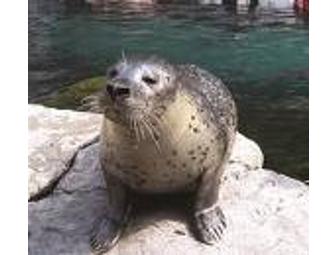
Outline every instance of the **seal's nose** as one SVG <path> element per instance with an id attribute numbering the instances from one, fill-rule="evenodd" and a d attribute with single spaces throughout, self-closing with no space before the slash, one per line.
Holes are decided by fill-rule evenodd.
<path id="1" fill-rule="evenodd" d="M 122 97 L 129 97 L 130 93 L 130 89 L 126 87 L 116 87 L 111 85 L 107 85 L 106 88 L 107 92 L 113 100 L 114 99 Z"/>

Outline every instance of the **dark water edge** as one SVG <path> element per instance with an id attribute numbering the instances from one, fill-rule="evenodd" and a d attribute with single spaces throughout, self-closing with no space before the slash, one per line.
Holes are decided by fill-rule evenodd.
<path id="1" fill-rule="evenodd" d="M 298 179 L 305 180 L 309 178 L 308 139 L 309 86 L 308 57 L 308 23 L 289 9 L 272 11 L 259 9 L 256 13 L 250 13 L 246 10 L 234 11 L 227 6 L 167 3 L 151 5 L 122 4 L 118 3 L 103 7 L 89 5 L 82 1 L 77 1 L 29 0 L 29 103 L 41 103 L 45 97 L 56 96 L 59 91 L 83 79 L 104 74 L 107 67 L 119 58 L 122 50 L 132 53 L 156 54 L 165 57 L 175 63 L 194 63 L 212 72 L 223 79 L 233 93 L 238 104 L 240 120 L 239 128 L 241 132 L 258 143 L 265 154 L 265 166 Z"/>

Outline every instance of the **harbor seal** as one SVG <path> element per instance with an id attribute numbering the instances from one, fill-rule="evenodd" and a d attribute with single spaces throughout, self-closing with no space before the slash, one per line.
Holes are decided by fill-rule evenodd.
<path id="1" fill-rule="evenodd" d="M 90 239 L 91 246 L 96 253 L 101 253 L 110 249 L 117 241 L 127 220 L 132 193 L 155 193 L 196 192 L 196 196 L 193 219 L 195 223 L 196 235 L 200 241 L 209 244 L 217 242 L 222 236 L 226 225 L 224 213 L 217 203 L 220 180 L 229 158 L 235 138 L 238 120 L 236 106 L 231 94 L 221 80 L 208 72 L 194 65 L 173 65 L 160 58 L 151 56 L 124 58 L 107 70 L 107 82 L 99 98 L 101 108 L 104 115 L 100 139 L 99 157 L 109 193 L 110 203 L 108 211 L 95 226 Z"/>

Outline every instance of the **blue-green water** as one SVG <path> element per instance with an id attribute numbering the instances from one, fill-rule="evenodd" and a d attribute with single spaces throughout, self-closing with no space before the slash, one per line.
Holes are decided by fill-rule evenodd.
<path id="1" fill-rule="evenodd" d="M 240 119 L 240 131 L 256 141 L 262 148 L 266 157 L 265 167 L 271 168 L 300 179 L 308 179 L 308 24 L 300 17 L 296 16 L 292 9 L 270 10 L 258 10 L 249 13 L 246 7 L 233 9 L 226 5 L 203 5 L 187 2 L 178 4 L 167 1 L 162 4 L 140 4 L 112 3 L 108 5 L 94 5 L 77 0 L 67 1 L 45 0 L 29 0 L 29 102 L 38 102 L 44 96 L 52 93 L 67 85 L 85 78 L 103 74 L 108 66 L 119 58 L 123 50 L 127 53 L 140 53 L 157 54 L 177 63 L 194 63 L 212 72 L 223 79 L 228 84 L 238 103 Z"/>

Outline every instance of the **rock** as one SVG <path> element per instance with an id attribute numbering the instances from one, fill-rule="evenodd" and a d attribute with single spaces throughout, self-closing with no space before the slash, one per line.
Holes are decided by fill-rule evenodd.
<path id="1" fill-rule="evenodd" d="M 226 254 L 230 255 L 237 254 L 292 254 L 308 254 L 308 187 L 302 183 L 269 170 L 262 169 L 263 157 L 260 149 L 257 144 L 243 136 L 239 135 L 226 173 L 222 180 L 221 205 L 225 213 L 228 225 L 224 238 L 218 245 L 210 246 L 198 242 L 194 237 L 189 227 L 190 218 L 188 213 L 168 204 L 166 209 L 150 210 L 134 215 L 120 241 L 108 254 L 113 255 L 121 254 L 126 255 L 142 254 L 149 255 L 163 254 L 167 255 L 183 254 L 187 255 L 202 254 Z M 107 208 L 107 196 L 104 182 L 97 158 L 98 150 L 97 141 L 87 146 L 80 148 L 69 170 L 62 177 L 52 191 L 41 199 L 29 202 L 29 254 L 39 255 L 68 254 L 92 254 L 89 245 L 89 233 L 96 221 L 104 212 Z M 63 136 L 69 136 L 73 129 L 65 124 L 62 128 Z M 65 114 L 52 109 L 42 109 L 43 114 L 46 110 L 49 115 Z M 98 123 L 91 122 L 81 128 L 86 129 Z M 48 138 L 44 133 L 42 137 L 47 144 Z M 68 111 L 69 116 L 77 113 Z M 39 116 L 35 115 L 38 119 L 43 120 Z M 49 117 L 54 120 L 54 115 Z M 61 147 L 61 142 L 56 144 Z M 51 163 L 44 161 L 46 165 Z M 88 113 L 87 118 L 92 115 Z M 30 158 L 34 158 L 32 153 Z"/>
<path id="2" fill-rule="evenodd" d="M 37 105 L 29 105 L 28 110 L 28 121 L 29 137 L 28 156 L 29 182 L 28 186 L 29 200 L 43 193 L 58 180 L 63 173 L 67 171 L 73 157 L 78 149 L 90 143 L 96 139 L 99 133 L 102 116 L 90 113 L 84 113 L 66 110 L 58 110 Z"/>
<path id="3" fill-rule="evenodd" d="M 106 76 L 95 76 L 97 77 L 87 78 L 77 82 L 73 84 L 70 84 L 53 94 L 42 97 L 38 100 L 38 103 L 42 104 L 49 107 L 64 109 L 76 109 L 83 104 L 82 100 L 94 94 L 103 88 L 105 84 L 106 80 Z"/>
<path id="4" fill-rule="evenodd" d="M 263 154 L 259 146 L 253 141 L 247 138 L 243 135 L 239 133 L 237 133 L 235 144 L 233 148 L 232 154 L 229 161 L 232 165 L 232 163 L 236 163 L 244 165 L 250 170 L 261 168 L 262 168 L 263 164 L 264 158 Z"/>

